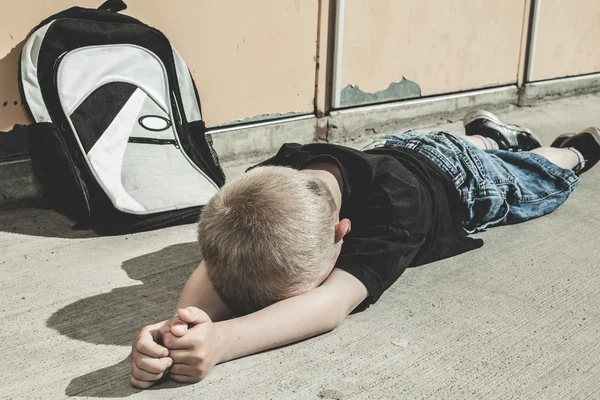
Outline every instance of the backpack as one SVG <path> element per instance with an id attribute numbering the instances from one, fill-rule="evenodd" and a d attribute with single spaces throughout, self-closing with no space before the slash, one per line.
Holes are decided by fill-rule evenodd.
<path id="1" fill-rule="evenodd" d="M 36 122 L 28 127 L 33 171 L 44 188 L 44 195 L 50 205 L 76 219 L 79 227 L 91 227 L 101 233 L 119 233 L 132 232 L 197 221 L 202 207 L 226 181 L 202 118 L 198 94 L 192 77 L 184 61 L 161 32 L 131 17 L 117 13 L 127 7 L 122 0 L 108 0 L 97 9 L 74 7 L 49 17 L 33 30 L 21 53 L 19 76 L 21 94 L 28 111 Z"/>

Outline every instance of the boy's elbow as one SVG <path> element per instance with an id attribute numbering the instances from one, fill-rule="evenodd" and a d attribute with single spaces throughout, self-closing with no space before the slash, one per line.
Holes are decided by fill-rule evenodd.
<path id="1" fill-rule="evenodd" d="M 346 298 L 345 301 L 340 301 L 336 302 L 336 316 L 332 324 L 333 326 L 332 330 L 336 328 L 341 325 L 348 316 L 351 313 L 365 300 L 366 296 L 361 293 L 360 295 Z"/>
<path id="2" fill-rule="evenodd" d="M 341 325 L 349 314 L 353 309 L 345 306 L 340 302 L 332 302 L 332 311 L 329 316 L 328 319 L 329 324 L 328 325 L 329 329 L 327 330 L 331 331 L 335 329 Z"/>
<path id="3" fill-rule="evenodd" d="M 355 277 L 343 270 L 335 268 L 321 287 L 328 306 L 326 309 L 330 310 L 331 331 L 341 325 L 348 315 L 362 303 L 368 297 L 368 291 L 365 285 Z"/>
<path id="4" fill-rule="evenodd" d="M 365 286 L 355 278 L 344 271 L 339 271 L 336 269 L 325 282 L 322 286 L 318 288 L 322 299 L 321 308 L 325 313 L 324 317 L 326 326 L 331 330 L 333 330 L 342 324 L 348 315 L 367 298 L 368 292 Z"/>
<path id="5" fill-rule="evenodd" d="M 348 315 L 348 313 L 340 313 L 335 319 L 332 323 L 331 331 L 332 330 L 333 330 L 340 326 L 344 321 Z"/>

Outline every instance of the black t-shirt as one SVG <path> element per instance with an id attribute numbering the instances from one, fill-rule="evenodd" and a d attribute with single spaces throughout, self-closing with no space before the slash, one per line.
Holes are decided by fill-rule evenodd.
<path id="1" fill-rule="evenodd" d="M 329 144 L 285 144 L 275 156 L 259 164 L 291 167 L 295 169 L 302 169 L 311 164 L 327 162 L 337 165 L 341 172 L 344 184 L 340 217 L 350 219 L 352 226 L 351 232 L 346 236 L 336 266 L 352 274 L 366 286 L 369 294 L 363 306 L 373 303 L 397 280 L 407 267 L 417 266 L 459 254 L 482 246 L 483 240 L 468 238 L 461 224 L 462 211 L 458 194 L 449 176 L 430 160 L 413 150 L 401 148 L 377 148 L 364 152 L 341 146 Z"/>

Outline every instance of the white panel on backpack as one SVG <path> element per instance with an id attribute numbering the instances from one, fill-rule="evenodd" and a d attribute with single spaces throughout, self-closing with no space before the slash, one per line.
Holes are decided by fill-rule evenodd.
<path id="1" fill-rule="evenodd" d="M 172 48 L 173 52 L 179 87 L 182 99 L 184 111 L 188 122 L 198 121 L 202 119 L 200 109 L 196 95 L 192 77 L 185 63 L 180 55 L 175 48 Z"/>
<path id="2" fill-rule="evenodd" d="M 24 96 L 32 115 L 36 122 L 52 122 L 45 105 L 41 91 L 40 84 L 38 80 L 38 62 L 41 45 L 49 28 L 54 21 L 52 21 L 33 33 L 24 46 L 21 55 L 21 77 Z"/>
<path id="3" fill-rule="evenodd" d="M 113 121 L 87 154 L 87 158 L 92 171 L 117 209 L 127 212 L 137 213 L 144 212 L 145 208 L 131 197 L 125 190 L 122 184 L 121 179 L 123 160 L 129 136 L 137 122 L 137 117 L 147 97 L 143 91 L 137 89 L 132 95 Z"/>
<path id="4" fill-rule="evenodd" d="M 127 193 L 147 210 L 160 211 L 191 207 L 207 203 L 217 190 L 211 182 L 204 178 L 182 157 L 179 149 L 173 145 L 169 144 L 160 145 L 137 143 L 128 143 L 124 156 L 121 180 Z"/>
<path id="5" fill-rule="evenodd" d="M 126 82 L 143 89 L 169 116 L 171 111 L 166 105 L 169 104 L 168 81 L 162 62 L 153 54 L 146 49 L 133 45 L 107 45 L 103 46 L 93 46 L 77 49 L 67 53 L 59 63 L 57 79 L 59 94 L 66 115 L 70 115 L 95 89 L 110 82 Z"/>

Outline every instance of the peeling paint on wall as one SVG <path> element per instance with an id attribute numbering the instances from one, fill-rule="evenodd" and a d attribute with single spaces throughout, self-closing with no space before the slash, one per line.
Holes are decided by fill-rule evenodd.
<path id="1" fill-rule="evenodd" d="M 403 77 L 401 81 L 391 83 L 387 89 L 372 93 L 368 93 L 361 91 L 357 85 L 349 85 L 341 91 L 341 106 L 344 107 L 377 103 L 394 100 L 408 99 L 412 98 L 421 97 L 421 90 L 418 84 Z"/>

